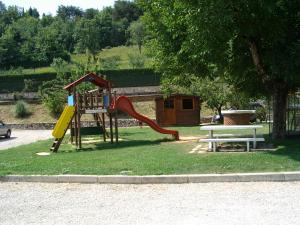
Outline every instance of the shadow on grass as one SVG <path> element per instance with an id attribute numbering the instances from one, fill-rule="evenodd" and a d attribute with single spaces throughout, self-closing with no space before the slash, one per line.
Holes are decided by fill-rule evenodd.
<path id="1" fill-rule="evenodd" d="M 171 142 L 174 140 L 168 139 L 159 139 L 155 140 L 125 140 L 121 141 L 118 143 L 110 143 L 109 141 L 104 143 L 94 144 L 94 147 L 88 146 L 85 147 L 83 144 L 82 148 L 75 151 L 69 149 L 67 150 L 62 149 L 60 152 L 65 153 L 84 152 L 93 151 L 120 150 L 126 148 L 131 148 L 147 146 L 154 146 L 164 142 Z"/>
<path id="2" fill-rule="evenodd" d="M 278 156 L 287 156 L 294 160 L 299 161 L 300 161 L 300 141 L 298 137 L 298 139 L 286 138 L 286 139 L 278 141 L 274 141 L 273 143 L 276 147 L 277 145 L 277 150 L 273 152 L 269 152 L 267 153 L 273 155 Z"/>
<path id="3" fill-rule="evenodd" d="M 120 136 L 124 137 L 122 136 L 128 137 L 133 136 L 140 135 L 145 133 L 146 132 L 141 129 L 141 131 L 139 132 L 131 132 L 125 131 L 123 130 L 119 131 L 119 136 Z M 97 134 L 89 135 L 82 135 L 83 140 L 85 138 L 93 138 L 98 137 L 102 138 L 103 136 L 103 134 L 101 133 Z M 106 132 L 109 134 L 111 133 L 109 131 L 108 128 Z M 110 139 L 108 136 L 107 139 Z"/>

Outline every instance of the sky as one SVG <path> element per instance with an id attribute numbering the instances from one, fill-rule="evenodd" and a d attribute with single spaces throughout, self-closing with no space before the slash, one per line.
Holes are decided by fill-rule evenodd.
<path id="1" fill-rule="evenodd" d="M 59 5 L 66 5 L 64 6 L 71 5 L 76 6 L 82 8 L 82 9 L 93 8 L 101 10 L 103 7 L 108 6 L 113 6 L 115 0 L 0 0 L 7 6 L 12 5 L 16 5 L 22 7 L 26 10 L 30 7 L 35 8 L 39 11 L 40 15 L 44 14 L 43 13 L 47 14 L 51 13 L 54 16 Z"/>

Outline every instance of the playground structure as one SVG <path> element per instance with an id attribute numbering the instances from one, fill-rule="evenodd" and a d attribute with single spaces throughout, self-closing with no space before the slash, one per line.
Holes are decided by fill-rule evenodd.
<path id="1" fill-rule="evenodd" d="M 130 100 L 125 96 L 117 96 L 116 92 L 112 93 L 111 89 L 113 84 L 109 81 L 104 79 L 102 75 L 97 75 L 94 73 L 90 73 L 63 87 L 68 93 L 68 103 L 56 124 L 51 135 L 55 138 L 50 150 L 54 152 L 57 152 L 62 141 L 69 127 L 71 131 L 71 143 L 73 144 L 75 139 L 75 144 L 78 149 L 82 148 L 81 131 L 81 116 L 84 114 L 92 114 L 99 129 L 99 133 L 102 132 L 104 143 L 109 136 L 111 143 L 118 143 L 119 139 L 118 134 L 118 109 L 141 122 L 148 124 L 151 128 L 160 133 L 172 135 L 175 140 L 179 140 L 179 136 L 178 131 L 166 129 L 162 128 L 150 119 L 136 112 Z M 93 90 L 83 93 L 79 93 L 76 87 L 83 82 L 90 82 L 97 86 L 97 90 Z M 106 117 L 108 117 L 109 129 L 108 133 L 106 129 Z"/>

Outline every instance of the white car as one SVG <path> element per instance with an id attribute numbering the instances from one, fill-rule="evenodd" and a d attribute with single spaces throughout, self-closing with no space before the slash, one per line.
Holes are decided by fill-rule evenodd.
<path id="1" fill-rule="evenodd" d="M 11 129 L 9 129 L 1 120 L 0 123 L 0 136 L 4 136 L 6 138 L 10 138 L 11 136 Z"/>

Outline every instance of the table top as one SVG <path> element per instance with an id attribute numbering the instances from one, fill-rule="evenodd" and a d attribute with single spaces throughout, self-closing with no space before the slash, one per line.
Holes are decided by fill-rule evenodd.
<path id="1" fill-rule="evenodd" d="M 237 129 L 235 130 L 242 129 L 252 129 L 263 128 L 263 126 L 261 125 L 214 125 L 210 126 L 202 126 L 201 125 L 200 130 L 228 130 L 233 129 L 233 130 Z"/>
<path id="2" fill-rule="evenodd" d="M 227 114 L 254 114 L 255 112 L 255 110 L 222 110 L 221 113 L 222 114 L 226 115 Z"/>

